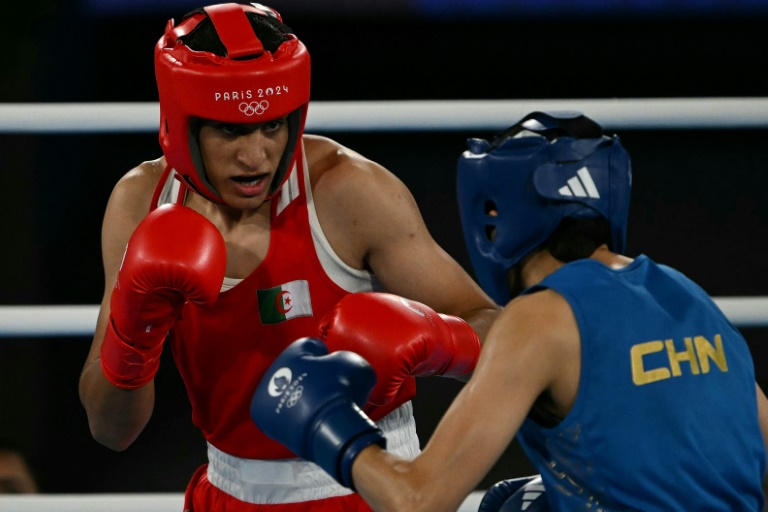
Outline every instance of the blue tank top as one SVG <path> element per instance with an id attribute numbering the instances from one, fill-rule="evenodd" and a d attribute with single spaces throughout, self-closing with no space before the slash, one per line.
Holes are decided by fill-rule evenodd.
<path id="1" fill-rule="evenodd" d="M 703 290 L 679 272 L 641 256 L 623 270 L 613 270 L 593 259 L 578 260 L 564 266 L 525 293 L 548 288 L 560 293 L 569 302 L 578 324 L 581 341 L 581 369 L 579 389 L 573 408 L 562 422 L 550 429 L 528 417 L 517 435 L 522 447 L 542 475 L 553 510 L 564 511 L 762 511 L 764 499 L 761 486 L 766 464 L 766 453 L 758 423 L 753 362 L 745 340 Z"/>

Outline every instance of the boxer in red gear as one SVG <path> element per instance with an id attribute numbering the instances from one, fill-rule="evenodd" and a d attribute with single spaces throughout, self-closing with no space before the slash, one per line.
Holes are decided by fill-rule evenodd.
<path id="1" fill-rule="evenodd" d="M 185 206 L 209 220 L 222 236 L 227 250 L 224 282 L 212 305 L 185 301 L 166 341 L 189 395 L 193 421 L 207 441 L 209 462 L 193 475 L 186 496 L 185 509 L 206 512 L 235 511 L 369 510 L 359 495 L 335 482 L 320 469 L 264 435 L 249 417 L 249 405 L 254 389 L 275 357 L 299 336 L 317 336 L 320 321 L 343 298 L 357 292 L 388 292 L 425 305 L 460 326 L 469 325 L 482 340 L 499 309 L 474 281 L 430 236 L 413 198 L 402 182 L 384 167 L 327 138 L 303 133 L 309 98 L 309 56 L 304 46 L 271 8 L 248 4 L 217 4 L 169 23 L 156 48 L 155 61 L 161 116 L 159 139 L 164 155 L 131 169 L 115 186 L 106 209 L 102 233 L 105 290 L 93 343 L 80 379 L 80 394 L 94 439 L 115 450 L 126 450 L 145 428 L 154 407 L 154 379 L 131 390 L 109 382 L 100 357 L 111 317 L 138 307 L 134 301 L 111 301 L 126 244 L 148 214 L 170 202 Z M 371 409 L 392 450 L 406 457 L 415 456 L 419 449 L 408 389 L 403 395 Z M 183 248 L 194 254 L 200 249 L 191 240 Z M 381 351 L 392 351 L 394 346 L 381 345 Z M 476 342 L 467 337 L 471 353 Z M 126 311 L 111 313 L 112 306 Z"/>

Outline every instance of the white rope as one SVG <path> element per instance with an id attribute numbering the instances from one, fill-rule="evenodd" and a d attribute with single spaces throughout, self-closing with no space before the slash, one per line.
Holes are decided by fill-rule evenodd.
<path id="1" fill-rule="evenodd" d="M 158 493 L 156 494 L 51 494 L 29 495 L 0 495 L 0 511 L 17 512 L 130 512 L 182 512 L 184 500 L 183 494 L 168 494 Z M 458 512 L 476 512 L 485 491 L 475 491 L 467 497 L 460 507 Z"/>
<path id="2" fill-rule="evenodd" d="M 183 511 L 184 499 L 183 494 L 172 494 L 159 493 L 155 494 L 49 494 L 27 495 L 0 495 L 0 511 L 15 512 L 108 512 L 179 512 Z"/>
<path id="3" fill-rule="evenodd" d="M 98 305 L 74 305 L 70 306 L 0 306 L 0 337 L 17 337 L 40 336 L 44 337 L 67 336 L 93 336 L 99 309 Z"/>
<path id="4" fill-rule="evenodd" d="M 738 327 L 757 327 L 768 326 L 768 297 L 720 297 L 722 298 L 713 298 L 720 308 L 734 325 Z"/>
<path id="5" fill-rule="evenodd" d="M 77 305 L 61 306 L 49 305 L 47 306 L 0 306 L 0 337 L 50 337 L 83 336 L 89 337 L 93 335 L 99 308 L 99 305 Z M 732 323 L 738 327 L 751 327 L 768 326 L 768 297 L 715 297 L 715 301 Z"/>
<path id="6" fill-rule="evenodd" d="M 487 130 L 495 131 L 505 128 L 532 111 L 574 110 L 583 112 L 609 130 L 624 129 L 768 128 L 768 97 L 743 98 L 577 99 L 521 100 L 430 100 L 311 102 L 308 115 L 307 132 L 362 131 Z M 43 133 L 156 132 L 159 125 L 159 105 L 151 102 L 130 103 L 36 103 L 0 104 L 0 133 Z"/>

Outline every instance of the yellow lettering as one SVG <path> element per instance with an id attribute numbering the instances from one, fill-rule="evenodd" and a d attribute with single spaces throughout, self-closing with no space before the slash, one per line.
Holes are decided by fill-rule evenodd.
<path id="1" fill-rule="evenodd" d="M 683 376 L 681 362 L 689 362 L 692 375 L 709 373 L 711 368 L 710 359 L 722 372 L 727 372 L 728 368 L 721 335 L 717 333 L 714 337 L 714 347 L 705 336 L 684 337 L 685 350 L 678 352 L 673 339 L 655 340 L 637 344 L 631 347 L 630 353 L 633 381 L 638 386 L 674 377 Z M 647 370 L 646 371 L 643 358 L 648 355 L 666 350 L 670 368 L 663 367 Z"/>
<path id="2" fill-rule="evenodd" d="M 670 371 L 666 368 L 660 368 L 649 370 L 645 370 L 642 358 L 646 355 L 651 353 L 660 352 L 664 349 L 664 345 L 661 340 L 655 340 L 634 345 L 631 349 L 631 359 L 633 382 L 638 386 L 669 378 L 670 378 Z"/>
<path id="3" fill-rule="evenodd" d="M 692 339 L 689 337 L 685 337 L 684 341 L 686 349 L 682 352 L 675 352 L 674 340 L 670 339 L 665 340 L 666 347 L 672 371 L 672 375 L 677 377 L 682 375 L 680 364 L 681 361 L 688 361 L 691 365 L 691 370 L 693 374 L 699 374 L 700 370 L 696 358 L 696 353 L 694 352 Z"/>
<path id="4" fill-rule="evenodd" d="M 711 343 L 703 336 L 696 336 L 694 340 L 702 372 L 707 374 L 710 370 L 710 359 L 715 362 L 719 369 L 724 372 L 728 371 L 727 363 L 721 336 L 720 334 L 716 334 L 714 338 L 715 342 L 714 348 Z"/>

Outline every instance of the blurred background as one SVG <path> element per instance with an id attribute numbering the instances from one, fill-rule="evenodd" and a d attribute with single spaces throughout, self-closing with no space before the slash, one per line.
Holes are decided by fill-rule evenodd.
<path id="1" fill-rule="evenodd" d="M 312 100 L 642 98 L 767 96 L 768 0 L 276 0 L 272 3 L 307 46 L 313 61 Z M 768 280 L 764 271 L 768 229 L 768 130 L 629 130 L 617 133 L 634 160 L 633 204 L 630 212 L 628 255 L 643 253 L 684 271 L 714 296 L 768 296 Z M 192 425 L 184 388 L 167 351 L 157 379 L 157 404 L 152 421 L 136 443 L 123 453 L 114 453 L 92 440 L 77 394 L 78 379 L 91 338 L 0 338 L 0 435 L 24 447 L 44 493 L 182 492 L 193 471 L 205 460 L 205 442 Z M 160 155 L 156 134 L 0 134 L 0 165 L 3 181 L 0 265 L 0 305 L 98 304 L 103 291 L 100 245 L 101 217 L 113 184 L 133 165 Z M 156 102 L 152 49 L 167 23 L 201 4 L 182 0 L 43 0 L 32 3 L 9 2 L 3 8 L 0 102 Z M 436 240 L 471 272 L 462 240 L 455 198 L 455 163 L 468 137 L 490 137 L 494 132 L 437 131 L 421 133 L 333 133 L 328 135 L 388 167 L 410 187 Z M 421 379 L 415 405 L 419 433 L 424 443 L 461 385 L 446 379 Z M 534 473 L 515 443 L 481 484 L 484 489 L 500 479 Z M 754 354 L 758 381 L 767 386 L 768 328 L 742 329 Z"/>

